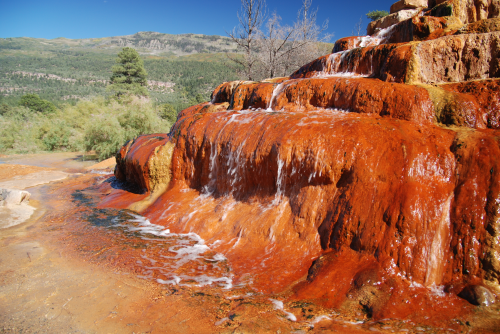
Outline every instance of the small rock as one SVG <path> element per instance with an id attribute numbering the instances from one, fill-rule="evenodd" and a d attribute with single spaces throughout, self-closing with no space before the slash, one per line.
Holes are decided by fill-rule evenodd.
<path id="1" fill-rule="evenodd" d="M 384 29 L 403 21 L 411 18 L 417 15 L 420 11 L 420 9 L 405 9 L 381 18 L 378 20 L 370 22 L 367 28 L 367 35 L 371 35 L 375 34 L 378 30 Z"/>
<path id="2" fill-rule="evenodd" d="M 0 205 L 4 206 L 13 205 L 19 205 L 24 202 L 29 202 L 30 197 L 31 195 L 29 192 L 21 190 L 13 189 L 0 189 Z"/>
<path id="3" fill-rule="evenodd" d="M 479 285 L 469 285 L 460 292 L 458 296 L 466 300 L 474 305 L 483 306 L 489 306 L 495 303 L 495 297 L 488 289 L 483 286 Z"/>
<path id="4" fill-rule="evenodd" d="M 406 9 L 415 9 L 421 7 L 419 8 L 424 8 L 428 7 L 428 1 L 426 0 L 400 0 L 392 5 L 390 8 L 390 13 L 392 14 L 399 11 Z"/>

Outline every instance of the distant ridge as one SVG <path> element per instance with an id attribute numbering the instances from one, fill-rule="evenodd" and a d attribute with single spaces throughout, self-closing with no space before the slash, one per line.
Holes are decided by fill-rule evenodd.
<path id="1" fill-rule="evenodd" d="M 64 37 L 60 37 L 53 39 L 48 39 L 24 37 L 8 38 L 0 38 L 0 49 L 31 49 L 50 50 L 59 49 L 76 51 L 79 50 L 98 50 L 102 52 L 109 51 L 113 53 L 117 53 L 119 48 L 128 47 L 133 47 L 143 54 L 150 54 L 154 55 L 167 54 L 179 56 L 201 53 L 210 53 L 237 52 L 235 43 L 228 37 L 214 35 L 192 34 L 183 34 L 175 35 L 156 32 L 140 32 L 130 35 L 98 38 L 76 39 L 69 39 Z"/>
<path id="2" fill-rule="evenodd" d="M 12 38 L 0 38 L 0 102 L 15 106 L 22 94 L 35 93 L 56 104 L 71 103 L 95 96 L 107 96 L 106 87 L 118 52 L 124 47 L 133 47 L 141 54 L 148 74 L 150 96 L 157 104 L 168 103 L 180 110 L 201 100 L 208 100 L 212 91 L 222 82 L 238 79 L 235 67 L 227 64 L 226 52 L 232 53 L 237 52 L 236 45 L 228 37 L 197 34 L 172 35 L 155 32 L 139 32 L 132 35 L 99 38 L 71 39 L 63 37 L 48 39 L 24 37 Z"/>

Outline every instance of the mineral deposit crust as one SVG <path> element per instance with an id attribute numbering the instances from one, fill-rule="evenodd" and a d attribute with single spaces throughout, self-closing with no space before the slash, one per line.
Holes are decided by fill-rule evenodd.
<path id="1" fill-rule="evenodd" d="M 126 208 L 138 201 L 144 204 L 134 207 L 154 223 L 163 225 L 175 232 L 196 232 L 217 252 L 224 254 L 234 271 L 234 282 L 248 284 L 264 293 L 283 293 L 292 300 L 310 299 L 328 307 L 343 307 L 352 302 L 367 308 L 375 318 L 394 317 L 404 318 L 430 308 L 450 318 L 464 310 L 464 303 L 492 302 L 500 284 L 500 85 L 498 66 L 499 32 L 467 33 L 467 29 L 446 30 L 450 21 L 467 28 L 466 23 L 478 21 L 476 16 L 465 19 L 463 4 L 442 1 L 422 19 L 409 18 L 418 29 L 431 25 L 426 40 L 390 44 L 391 35 L 379 45 L 358 47 L 360 40 L 353 38 L 339 42 L 333 53 L 307 64 L 291 76 L 258 82 L 238 81 L 220 84 L 213 93 L 211 101 L 188 108 L 180 113 L 169 134 L 142 136 L 126 144 L 117 155 L 116 177 L 143 189 L 145 194 L 116 190 L 100 205 Z M 450 4 L 454 6 L 446 19 L 431 16 Z M 430 291 L 436 290 L 449 296 L 436 305 Z"/>

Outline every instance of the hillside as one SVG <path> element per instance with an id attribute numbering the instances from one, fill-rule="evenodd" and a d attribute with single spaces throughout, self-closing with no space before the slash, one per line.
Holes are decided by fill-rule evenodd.
<path id="1" fill-rule="evenodd" d="M 51 40 L 21 37 L 0 39 L 0 96 L 3 102 L 14 105 L 20 96 L 28 92 L 36 92 L 43 98 L 59 104 L 65 102 L 73 103 L 81 98 L 97 95 L 105 95 L 105 89 L 117 53 L 125 46 L 134 47 L 142 55 L 148 75 L 150 92 L 153 100 L 159 103 L 171 102 L 178 110 L 190 104 L 196 99 L 208 99 L 210 93 L 220 82 L 237 79 L 236 68 L 228 66 L 225 52 L 236 52 L 236 45 L 227 37 L 192 34 L 172 35 L 153 32 L 140 32 L 133 35 L 88 39 L 77 39 L 57 38 Z"/>
<path id="2" fill-rule="evenodd" d="M 94 50 L 99 52 L 116 54 L 119 49 L 127 46 L 135 48 L 142 54 L 151 54 L 164 56 L 172 55 L 181 56 L 199 53 L 211 53 L 236 52 L 236 45 L 232 42 L 230 38 L 216 35 L 211 36 L 199 34 L 188 34 L 174 35 L 155 32 L 139 32 L 133 35 L 98 38 L 80 39 L 69 39 L 62 37 L 50 40 L 24 37 L 18 38 L 0 38 L 0 50 L 10 49 L 15 50 L 45 51 L 64 50 L 78 51 L 87 50 L 85 51 Z"/>

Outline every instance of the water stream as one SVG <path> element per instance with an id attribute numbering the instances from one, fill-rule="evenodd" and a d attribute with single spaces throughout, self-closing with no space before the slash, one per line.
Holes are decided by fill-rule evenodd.
<path id="1" fill-rule="evenodd" d="M 227 289 L 233 286 L 231 269 L 226 259 L 222 254 L 212 251 L 202 238 L 195 233 L 171 233 L 169 229 L 159 225 L 151 223 L 146 217 L 129 210 L 97 209 L 91 209 L 95 203 L 95 199 L 84 191 L 76 191 L 73 195 L 73 201 L 88 208 L 79 214 L 79 219 L 85 224 L 89 224 L 100 231 L 104 235 L 112 236 L 113 243 L 128 245 L 126 252 L 133 259 L 138 277 L 155 281 L 161 284 L 170 284 L 182 286 L 199 286 L 212 285 Z"/>

